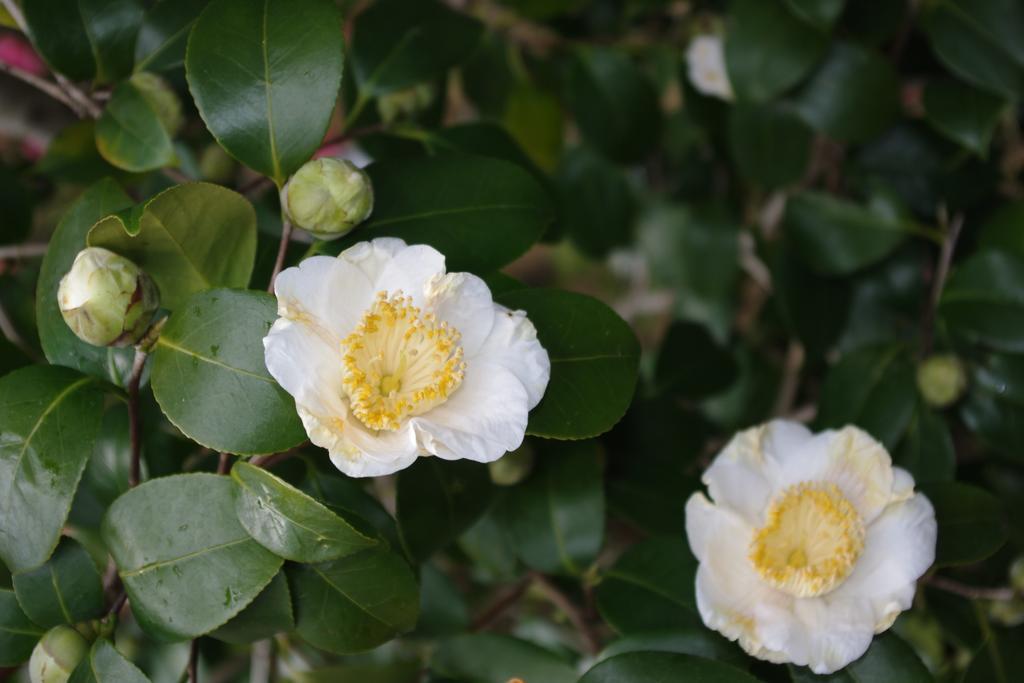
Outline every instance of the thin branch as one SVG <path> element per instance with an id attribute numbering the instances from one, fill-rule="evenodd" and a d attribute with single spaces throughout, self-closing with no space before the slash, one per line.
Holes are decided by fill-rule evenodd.
<path id="1" fill-rule="evenodd" d="M 1000 587 L 994 588 L 970 586 L 942 576 L 934 575 L 928 579 L 928 585 L 972 600 L 1010 601 L 1017 596 L 1017 592 L 1011 587 Z"/>
<path id="2" fill-rule="evenodd" d="M 231 457 L 229 453 L 221 452 L 219 458 L 217 473 L 222 475 L 227 474 L 230 469 Z"/>
<path id="3" fill-rule="evenodd" d="M 137 347 L 128 386 L 128 398 L 129 420 L 131 449 L 129 477 L 128 482 L 130 487 L 136 487 L 140 482 L 141 462 L 141 419 L 139 407 L 139 386 L 147 355 L 142 349 Z"/>
<path id="4" fill-rule="evenodd" d="M 84 109 L 59 86 L 55 83 L 31 73 L 0 61 L 0 72 L 6 73 L 36 88 L 45 94 L 65 105 L 81 119 L 84 115 Z"/>
<path id="5" fill-rule="evenodd" d="M 945 283 L 948 276 L 958 239 L 963 226 L 964 218 L 963 214 L 958 214 L 953 217 L 944 233 L 944 237 L 932 281 L 932 286 L 928 305 L 923 315 L 921 325 L 921 356 L 925 357 L 931 353 L 934 339 L 934 321 Z"/>
<path id="6" fill-rule="evenodd" d="M 791 412 L 799 389 L 801 372 L 805 359 L 805 351 L 799 341 L 791 340 L 788 347 L 783 368 L 783 374 L 774 405 L 773 414 L 779 417 L 785 416 Z"/>
<path id="7" fill-rule="evenodd" d="M 59 73 L 54 72 L 54 76 L 57 82 L 67 95 L 79 104 L 88 116 L 95 119 L 99 118 L 102 112 L 99 106 L 86 94 L 68 79 Z"/>
<path id="8" fill-rule="evenodd" d="M 484 630 L 500 618 L 508 609 L 519 601 L 530 585 L 530 578 L 525 578 L 499 596 L 473 620 L 470 630 L 475 632 Z"/>
<path id="9" fill-rule="evenodd" d="M 1 3 L 13 20 L 16 26 L 28 37 L 29 33 L 25 19 L 19 5 L 13 0 L 0 0 Z"/>
<path id="10" fill-rule="evenodd" d="M 277 276 L 283 267 L 291 237 L 292 231 L 292 226 L 289 220 L 284 217 L 283 222 L 282 233 L 278 252 L 267 290 L 270 294 L 274 292 L 274 284 Z"/>
<path id="11" fill-rule="evenodd" d="M 124 607 L 127 601 L 127 593 L 122 589 L 118 596 L 112 604 L 107 613 L 109 615 L 118 615 Z"/>
<path id="12" fill-rule="evenodd" d="M 551 603 L 565 614 L 580 636 L 586 651 L 593 655 L 600 651 L 600 643 L 587 622 L 583 617 L 576 605 L 571 602 L 566 595 L 562 592 L 542 574 L 532 571 L 530 575 L 534 583 Z"/>
<path id="13" fill-rule="evenodd" d="M 267 639 L 257 642 L 252 645 L 250 672 L 250 683 L 270 683 L 273 677 L 276 656 L 275 654 L 274 641 L 270 639 Z"/>
<path id="14" fill-rule="evenodd" d="M 190 647 L 190 651 L 187 670 L 188 679 L 189 683 L 198 683 L 198 639 L 192 639 Z"/>
<path id="15" fill-rule="evenodd" d="M 255 466 L 265 468 L 269 468 L 293 457 L 300 454 L 300 449 L 310 443 L 307 441 L 298 446 L 287 451 L 252 458 L 249 462 Z"/>
<path id="16" fill-rule="evenodd" d="M 25 243 L 27 244 L 8 245 L 0 246 L 0 260 L 15 259 L 38 257 L 45 255 L 48 247 L 47 243 Z"/>

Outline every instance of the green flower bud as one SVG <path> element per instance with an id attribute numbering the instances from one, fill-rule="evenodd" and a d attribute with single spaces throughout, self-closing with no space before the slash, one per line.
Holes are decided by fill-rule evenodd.
<path id="1" fill-rule="evenodd" d="M 1024 624 L 1024 601 L 1017 599 L 1012 600 L 998 601 L 992 602 L 989 606 L 989 615 L 992 620 L 1001 625 L 1006 627 L 1011 628 Z"/>
<path id="2" fill-rule="evenodd" d="M 958 358 L 950 354 L 940 354 L 929 357 L 917 368 L 917 383 L 920 391 L 926 402 L 933 407 L 942 408 L 949 406 L 960 398 L 966 388 L 967 380 L 963 365 Z"/>
<path id="3" fill-rule="evenodd" d="M 432 84 L 424 83 L 410 88 L 392 92 L 379 96 L 377 100 L 378 111 L 384 124 L 389 124 L 399 120 L 410 119 L 431 105 L 435 96 L 435 89 Z"/>
<path id="4" fill-rule="evenodd" d="M 61 625 L 53 628 L 44 635 L 34 649 L 29 662 L 29 675 L 31 683 L 65 683 L 79 663 L 85 656 L 89 648 L 89 644 L 82 635 L 72 628 Z"/>
<path id="5" fill-rule="evenodd" d="M 287 182 L 282 193 L 282 201 L 288 216 L 293 224 L 309 232 L 319 239 L 329 240 L 341 237 L 369 216 L 373 207 L 373 193 L 369 178 L 364 172 L 347 160 L 328 158 L 322 158 L 307 162 Z"/>
<path id="6" fill-rule="evenodd" d="M 228 183 L 235 173 L 236 163 L 219 144 L 214 143 L 206 146 L 201 153 L 199 160 L 199 169 L 205 179 L 216 183 Z"/>
<path id="7" fill-rule="evenodd" d="M 161 76 L 147 72 L 141 72 L 131 77 L 131 82 L 137 89 L 156 114 L 160 122 L 171 138 L 180 130 L 184 123 L 184 117 L 181 102 L 177 94 Z"/>
<path id="8" fill-rule="evenodd" d="M 492 480 L 496 485 L 509 486 L 515 485 L 527 477 L 532 470 L 534 459 L 533 450 L 525 444 L 517 450 L 507 454 L 495 461 L 489 463 L 489 472 Z"/>
<path id="9" fill-rule="evenodd" d="M 96 346 L 123 346 L 133 344 L 142 337 L 159 305 L 159 292 L 154 282 L 131 261 L 103 248 L 89 247 L 78 253 L 70 271 L 61 280 L 58 292 L 58 303 L 65 322 L 80 339 Z"/>

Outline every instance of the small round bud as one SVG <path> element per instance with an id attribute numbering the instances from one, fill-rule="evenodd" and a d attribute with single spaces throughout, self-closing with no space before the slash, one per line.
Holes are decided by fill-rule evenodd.
<path id="1" fill-rule="evenodd" d="M 531 448 L 525 444 L 518 449 L 507 454 L 495 461 L 489 463 L 489 471 L 493 483 L 503 486 L 512 486 L 526 478 L 532 470 L 534 459 L 534 454 Z"/>
<path id="2" fill-rule="evenodd" d="M 942 354 L 929 357 L 917 368 L 917 381 L 918 387 L 925 401 L 930 405 L 937 408 L 947 407 L 959 399 L 966 387 L 967 381 L 966 375 L 963 365 L 958 358 L 950 354 Z"/>
<path id="3" fill-rule="evenodd" d="M 1024 556 L 1018 556 L 1011 564 L 1009 570 L 1009 578 L 1011 586 L 1018 594 L 1024 594 Z"/>
<path id="4" fill-rule="evenodd" d="M 185 122 L 181 102 L 177 94 L 163 78 L 155 74 L 147 72 L 141 72 L 131 77 L 131 82 L 138 90 L 156 114 L 160 122 L 169 135 L 173 137 L 181 128 Z"/>
<path id="5" fill-rule="evenodd" d="M 84 637 L 71 627 L 61 625 L 53 628 L 44 635 L 34 649 L 29 662 L 29 675 L 31 683 L 65 683 L 71 674 L 87 653 L 89 646 Z"/>
<path id="6" fill-rule="evenodd" d="M 202 151 L 198 162 L 200 171 L 204 179 L 218 183 L 228 183 L 235 173 L 236 163 L 219 144 L 213 143 L 206 146 Z"/>
<path id="7" fill-rule="evenodd" d="M 992 620 L 1001 625 L 1010 628 L 1017 627 L 1024 623 L 1024 601 L 1017 599 L 1011 600 L 998 600 L 989 604 L 989 615 Z"/>
<path id="8" fill-rule="evenodd" d="M 58 292 L 58 304 L 65 322 L 80 339 L 96 346 L 123 346 L 135 343 L 142 337 L 159 305 L 159 292 L 154 282 L 131 261 L 103 248 L 89 247 L 78 253 L 70 271 L 61 280 Z"/>
<path id="9" fill-rule="evenodd" d="M 379 96 L 377 101 L 378 111 L 383 123 L 388 124 L 401 120 L 413 119 L 417 114 L 429 107 L 435 96 L 435 89 L 432 84 L 424 83 L 405 89 L 392 92 Z"/>
<path id="10" fill-rule="evenodd" d="M 373 207 L 373 193 L 369 178 L 363 171 L 347 160 L 331 158 L 322 158 L 307 162 L 287 182 L 282 192 L 282 202 L 289 219 L 297 226 L 324 240 L 336 239 L 344 235 L 370 215 Z"/>

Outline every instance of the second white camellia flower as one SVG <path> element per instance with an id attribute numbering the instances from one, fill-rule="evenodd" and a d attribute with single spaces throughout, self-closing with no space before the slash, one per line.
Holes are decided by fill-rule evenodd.
<path id="1" fill-rule="evenodd" d="M 403 469 L 423 455 L 490 462 L 519 447 L 524 437 L 528 412 L 540 401 L 550 377 L 550 361 L 526 315 L 494 303 L 486 282 L 469 273 L 446 273 L 444 256 L 429 245 L 407 245 L 399 239 L 383 238 L 355 245 L 335 257 L 316 256 L 281 272 L 275 282 L 279 317 L 264 340 L 266 368 L 295 399 L 298 412 L 312 443 L 327 449 L 335 466 L 349 476 L 380 476 Z"/>
<path id="2" fill-rule="evenodd" d="M 814 435 L 798 423 L 777 421 L 738 433 L 702 477 L 713 503 L 701 493 L 694 493 L 686 504 L 686 529 L 691 549 L 700 562 L 696 582 L 697 604 L 704 624 L 738 643 L 755 658 L 808 666 L 818 674 L 833 673 L 865 653 L 874 635 L 888 629 L 900 613 L 911 606 L 917 580 L 934 561 L 937 529 L 933 507 L 923 495 L 915 493 L 911 474 L 893 465 L 885 448 L 856 426 Z"/>
<path id="3" fill-rule="evenodd" d="M 687 48 L 686 57 L 689 80 L 698 92 L 713 97 L 729 101 L 734 100 L 734 95 L 726 67 L 723 40 L 717 35 L 709 34 L 699 36 L 693 39 Z"/>

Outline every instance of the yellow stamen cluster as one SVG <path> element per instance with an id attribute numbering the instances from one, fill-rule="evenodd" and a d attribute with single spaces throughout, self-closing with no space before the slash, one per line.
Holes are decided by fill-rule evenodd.
<path id="1" fill-rule="evenodd" d="M 406 417 L 420 414 L 441 403 L 461 384 L 466 366 L 459 341 L 460 332 L 443 321 L 438 323 L 432 313 L 423 313 L 400 290 L 391 296 L 381 291 L 356 328 L 341 344 L 345 374 L 342 386 L 349 399 L 351 413 L 372 430 L 398 430 Z"/>
<path id="2" fill-rule="evenodd" d="M 828 592 L 840 584 L 851 572 L 864 547 L 865 529 L 860 515 L 835 484 L 829 483 L 803 482 L 786 488 L 771 503 L 764 526 L 757 530 L 751 543 L 749 557 L 759 575 L 772 586 L 798 597 L 812 597 Z"/>

